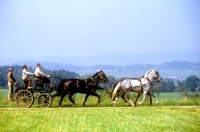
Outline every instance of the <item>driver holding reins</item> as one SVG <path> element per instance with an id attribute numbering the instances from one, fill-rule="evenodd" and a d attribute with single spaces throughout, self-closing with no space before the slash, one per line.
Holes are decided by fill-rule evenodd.
<path id="1" fill-rule="evenodd" d="M 41 65 L 39 62 L 36 66 L 35 71 L 35 80 L 41 81 L 47 85 L 50 89 L 54 88 L 54 87 L 51 83 L 50 85 L 50 80 L 49 79 L 50 75 L 46 74 L 41 71 Z"/>

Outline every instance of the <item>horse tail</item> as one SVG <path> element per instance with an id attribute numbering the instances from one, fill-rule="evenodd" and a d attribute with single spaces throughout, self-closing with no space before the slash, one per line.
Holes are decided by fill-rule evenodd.
<path id="1" fill-rule="evenodd" d="M 106 93 L 107 93 L 111 96 L 109 97 L 112 98 L 112 93 L 114 90 L 114 89 L 118 82 L 116 82 L 112 88 L 112 91 L 108 90 L 110 89 L 105 89 Z"/>
<path id="2" fill-rule="evenodd" d="M 118 81 L 113 85 L 112 90 L 113 91 L 109 92 L 110 96 L 111 99 L 112 97 L 112 93 L 113 95 L 114 90 L 117 85 L 118 84 L 122 81 L 125 79 L 123 79 Z M 108 92 L 107 91 L 107 93 L 108 93 Z"/>

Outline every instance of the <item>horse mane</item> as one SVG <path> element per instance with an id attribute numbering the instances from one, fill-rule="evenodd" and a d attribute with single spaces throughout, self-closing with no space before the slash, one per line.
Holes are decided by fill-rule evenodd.
<path id="1" fill-rule="evenodd" d="M 144 76 L 146 76 L 153 70 L 155 69 L 150 69 L 150 70 L 146 72 Z"/>
<path id="2" fill-rule="evenodd" d="M 91 78 L 95 77 L 95 76 L 101 72 L 102 72 L 102 70 L 98 72 L 93 75 L 92 76 Z"/>

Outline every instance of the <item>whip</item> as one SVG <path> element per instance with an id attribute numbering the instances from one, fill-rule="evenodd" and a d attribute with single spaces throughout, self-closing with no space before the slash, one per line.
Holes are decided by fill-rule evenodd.
<path id="1" fill-rule="evenodd" d="M 55 68 L 54 70 L 50 72 L 50 77 L 51 75 L 51 73 L 55 71 L 56 69 L 60 64 L 60 62 Z"/>

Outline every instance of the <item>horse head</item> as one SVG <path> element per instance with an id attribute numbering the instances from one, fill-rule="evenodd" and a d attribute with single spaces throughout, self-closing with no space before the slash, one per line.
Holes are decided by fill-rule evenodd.
<path id="1" fill-rule="evenodd" d="M 148 72 L 145 72 L 147 73 L 143 76 L 146 77 L 149 79 L 151 80 L 149 81 L 153 81 L 160 82 L 161 79 L 160 78 L 159 72 L 155 69 L 153 69 L 149 70 Z"/>
<path id="2" fill-rule="evenodd" d="M 101 83 L 106 83 L 108 80 L 108 78 L 107 78 L 105 73 L 101 70 L 101 71 L 98 72 L 93 75 L 92 77 L 95 81 L 96 83 L 100 82 Z"/>

